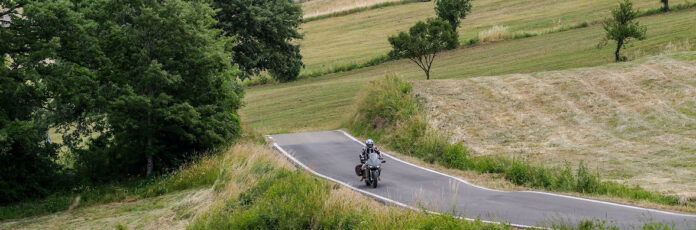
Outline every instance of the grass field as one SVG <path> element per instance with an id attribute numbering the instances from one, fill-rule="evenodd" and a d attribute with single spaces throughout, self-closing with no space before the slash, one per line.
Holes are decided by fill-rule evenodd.
<path id="1" fill-rule="evenodd" d="M 401 0 L 307 0 L 309 1 L 302 2 L 301 5 L 303 12 L 303 17 L 306 18 L 329 14 L 333 13 L 347 10 L 375 5 L 380 3 L 400 1 Z"/>
<path id="2" fill-rule="evenodd" d="M 331 69 L 336 66 L 342 66 L 353 63 L 361 63 L 385 54 L 389 51 L 390 46 L 387 40 L 388 36 L 407 30 L 418 21 L 430 17 L 434 17 L 433 2 L 428 2 L 399 5 L 370 10 L 348 15 L 313 21 L 301 25 L 305 38 L 300 41 L 303 58 L 306 68 L 301 72 L 304 74 Z M 459 30 L 461 43 L 477 37 L 479 32 L 487 30 L 496 25 L 502 25 L 507 27 L 510 33 L 528 32 L 537 33 L 575 25 L 583 22 L 600 20 L 608 16 L 611 8 L 617 5 L 617 1 L 597 0 L 580 1 L 570 0 L 535 0 L 515 1 L 493 0 L 478 0 L 473 2 L 473 9 L 469 16 L 463 20 Z M 661 7 L 660 1 L 648 0 L 635 0 L 635 7 L 643 10 Z M 684 0 L 669 2 L 674 5 L 686 2 Z"/>
<path id="3" fill-rule="evenodd" d="M 333 128 L 338 128 L 347 117 L 356 95 L 367 82 L 390 73 L 395 73 L 401 77 L 413 80 L 424 79 L 424 75 L 418 67 L 407 60 L 399 60 L 352 71 L 332 74 L 317 78 L 300 80 L 292 83 L 250 88 L 245 96 L 246 106 L 241 110 L 242 120 L 245 124 L 263 133 L 272 133 Z M 613 43 L 600 49 L 596 48 L 604 33 L 600 25 L 588 27 L 523 39 L 510 40 L 454 50 L 443 53 L 435 60 L 432 72 L 433 78 L 465 78 L 516 73 L 526 73 L 602 65 L 613 62 Z M 669 52 L 684 50 L 693 50 L 696 38 L 696 8 L 682 11 L 639 18 L 639 21 L 648 27 L 647 39 L 630 44 L 624 52 L 633 59 Z"/>
<path id="4" fill-rule="evenodd" d="M 549 166 L 563 166 L 565 161 L 576 165 L 583 161 L 592 169 L 596 169 L 606 179 L 640 186 L 649 190 L 678 195 L 696 200 L 696 100 L 696 60 L 680 60 L 671 56 L 661 56 L 636 63 L 527 74 L 517 74 L 456 80 L 419 81 L 414 84 L 416 92 L 420 94 L 431 118 L 429 124 L 442 132 L 453 141 L 461 141 L 478 155 L 500 155 L 508 157 L 520 157 Z M 696 53 L 682 54 L 694 58 Z"/>

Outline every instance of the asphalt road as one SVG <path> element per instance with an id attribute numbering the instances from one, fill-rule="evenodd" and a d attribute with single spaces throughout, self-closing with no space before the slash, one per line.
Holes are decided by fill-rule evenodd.
<path id="1" fill-rule="evenodd" d="M 355 174 L 354 168 L 359 162 L 358 155 L 363 145 L 356 139 L 341 131 L 324 131 L 273 135 L 269 136 L 275 143 L 275 147 L 302 166 L 321 177 L 337 182 L 377 199 L 407 207 L 423 207 L 434 212 L 452 214 L 467 218 L 480 218 L 487 221 L 504 222 L 520 226 L 547 226 L 551 223 L 561 222 L 575 224 L 582 220 L 606 220 L 607 224 L 616 226 L 622 229 L 640 229 L 644 224 L 658 222 L 674 226 L 677 229 L 696 229 L 696 215 L 668 212 L 588 199 L 546 193 L 526 191 L 510 192 L 493 190 L 470 184 L 463 180 L 402 161 L 386 154 L 382 172 L 382 179 L 376 188 L 367 187 Z"/>

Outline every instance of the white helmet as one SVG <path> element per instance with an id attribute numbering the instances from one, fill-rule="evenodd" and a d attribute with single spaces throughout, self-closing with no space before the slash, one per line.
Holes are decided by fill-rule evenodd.
<path id="1" fill-rule="evenodd" d="M 368 147 L 372 147 L 374 145 L 374 141 L 372 139 L 368 139 L 366 142 L 366 144 Z"/>

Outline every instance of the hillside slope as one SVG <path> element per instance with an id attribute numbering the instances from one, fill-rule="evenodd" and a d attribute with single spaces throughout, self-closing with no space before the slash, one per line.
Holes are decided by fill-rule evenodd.
<path id="1" fill-rule="evenodd" d="M 431 17 L 436 17 L 434 9 L 434 1 L 391 6 L 338 17 L 333 17 L 301 24 L 301 28 L 304 38 L 299 41 L 303 58 L 306 68 L 302 70 L 303 74 L 330 69 L 334 67 L 363 62 L 387 54 L 390 48 L 387 38 L 401 31 L 406 31 L 418 21 Z M 577 25 L 584 22 L 594 22 L 609 16 L 611 8 L 617 5 L 617 1 L 595 0 L 578 1 L 574 0 L 520 0 L 516 1 L 494 0 L 475 0 L 470 14 L 463 20 L 458 30 L 460 40 L 463 44 L 476 37 L 481 31 L 485 31 L 496 25 L 506 26 L 510 33 L 540 33 Z M 344 0 L 316 0 L 303 3 L 305 14 L 312 12 L 307 6 L 317 3 L 336 4 L 331 7 L 338 8 L 360 3 L 380 0 L 362 0 L 349 3 Z M 660 7 L 661 2 L 653 0 L 633 0 L 635 9 L 644 10 Z M 683 0 L 670 0 L 672 6 L 688 2 Z M 647 32 L 652 33 L 650 26 Z M 595 45 L 598 40 L 592 39 Z"/>
<path id="2" fill-rule="evenodd" d="M 545 164 L 560 165 L 566 161 L 574 163 L 585 161 L 591 168 L 597 168 L 605 178 L 624 182 L 650 189 L 690 197 L 696 196 L 696 119 L 696 57 L 693 52 L 651 58 L 630 64 L 623 64 L 581 69 L 453 80 L 414 81 L 414 90 L 423 98 L 430 117 L 429 123 L 440 130 L 447 132 L 453 141 L 462 141 L 478 154 L 502 154 L 526 158 Z"/>
<path id="3" fill-rule="evenodd" d="M 243 123 L 262 133 L 273 133 L 337 128 L 347 117 L 345 112 L 350 109 L 358 92 L 370 81 L 389 73 L 394 73 L 405 79 L 425 79 L 424 72 L 406 58 L 370 67 L 313 78 L 305 79 L 290 83 L 251 88 L 247 90 L 244 99 L 247 105 L 240 111 Z M 463 78 L 518 73 L 526 73 L 603 65 L 613 62 L 613 43 L 598 50 L 597 45 L 604 35 L 601 24 L 583 28 L 522 39 L 511 40 L 463 48 L 441 53 L 433 64 L 431 75 L 434 78 Z M 696 24 L 690 22 L 696 21 L 696 8 L 682 11 L 643 17 L 638 20 L 648 27 L 647 39 L 631 43 L 623 52 L 630 60 L 677 51 L 696 50 Z"/>

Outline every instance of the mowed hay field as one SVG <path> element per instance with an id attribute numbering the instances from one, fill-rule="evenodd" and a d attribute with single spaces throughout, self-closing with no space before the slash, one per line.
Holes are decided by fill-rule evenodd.
<path id="1" fill-rule="evenodd" d="M 460 141 L 466 144 L 475 155 L 492 154 L 523 158 L 546 165 L 562 165 L 568 162 L 576 165 L 583 160 L 591 169 L 597 169 L 604 178 L 667 193 L 696 198 L 696 52 L 651 58 L 635 63 L 569 70 L 452 80 L 414 81 L 414 92 L 424 100 L 430 125 L 443 132 L 453 141 Z"/>
<path id="2" fill-rule="evenodd" d="M 131 200 L 87 207 L 81 207 L 73 210 L 63 211 L 51 214 L 31 217 L 0 222 L 0 229 L 154 229 L 184 229 L 198 213 L 207 210 L 214 200 L 214 195 L 212 189 L 203 189 L 179 192 L 138 200 Z"/>
<path id="3" fill-rule="evenodd" d="M 303 79 L 296 82 L 258 87 L 248 89 L 245 96 L 246 106 L 241 110 L 242 122 L 262 133 L 272 133 L 339 128 L 351 111 L 354 98 L 365 84 L 388 73 L 394 73 L 401 77 L 412 80 L 420 80 L 425 78 L 423 72 L 414 64 L 407 60 L 398 60 L 389 62 L 376 66 L 309 79 Z M 518 39 L 461 48 L 440 54 L 434 62 L 432 73 L 432 78 L 465 78 L 516 73 L 526 73 L 603 65 L 613 62 L 613 42 L 599 50 L 596 46 L 605 34 L 600 25 L 588 27 L 523 39 Z M 648 27 L 646 40 L 634 42 L 627 47 L 624 53 L 633 59 L 681 50 L 694 50 L 696 41 L 696 8 L 672 13 L 642 17 L 638 20 Z"/>
<path id="4" fill-rule="evenodd" d="M 308 0 L 301 3 L 301 5 L 303 12 L 303 17 L 306 18 L 328 14 L 357 8 L 366 7 L 372 6 L 380 3 L 402 1 L 400 0 Z"/>
<path id="5" fill-rule="evenodd" d="M 337 17 L 313 21 L 301 25 L 301 29 L 304 34 L 304 39 L 299 41 L 303 58 L 306 68 L 301 71 L 304 74 L 331 69 L 337 66 L 343 66 L 353 63 L 362 63 L 374 58 L 387 54 L 390 48 L 387 38 L 401 31 L 406 31 L 417 21 L 436 16 L 433 9 L 434 1 L 391 6 Z M 494 0 L 477 0 L 472 2 L 473 6 L 472 11 L 463 21 L 459 29 L 460 41 L 464 43 L 473 38 L 478 37 L 479 32 L 485 31 L 496 25 L 506 26 L 509 34 L 526 32 L 533 33 L 541 33 L 586 22 L 594 22 L 609 16 L 611 8 L 617 6 L 617 1 L 597 0 L 578 1 L 574 0 L 532 0 L 516 1 Z M 660 2 L 655 0 L 634 0 L 634 7 L 643 10 L 656 8 L 661 6 Z M 675 5 L 687 2 L 683 0 L 671 0 L 670 4 Z M 311 1 L 302 4 L 311 4 Z M 335 0 L 336 4 L 341 1 Z"/>

